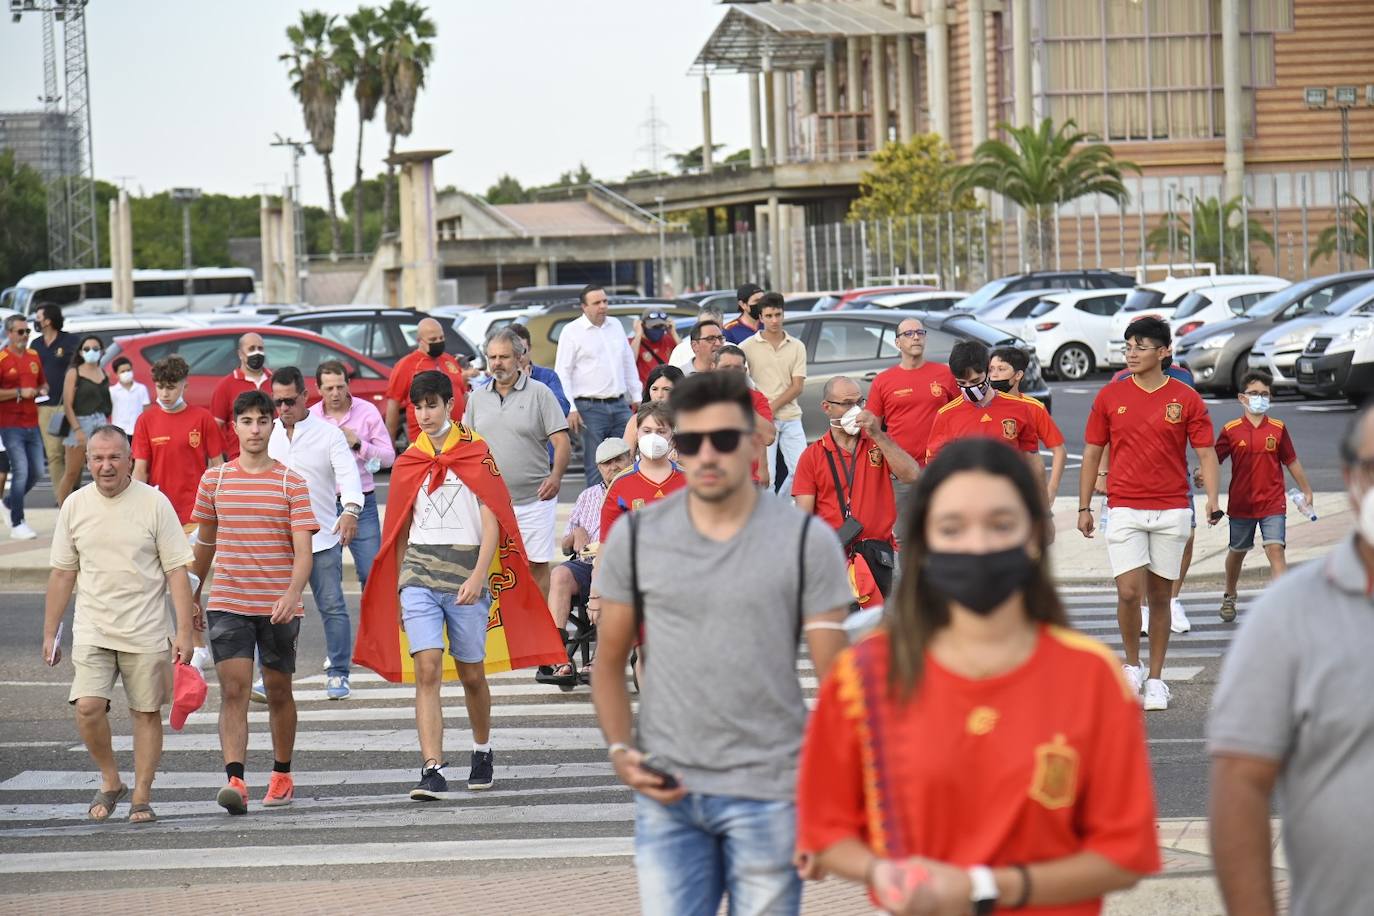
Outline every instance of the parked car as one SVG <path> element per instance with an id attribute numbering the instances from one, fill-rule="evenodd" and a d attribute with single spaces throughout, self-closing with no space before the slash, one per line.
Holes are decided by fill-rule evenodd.
<path id="1" fill-rule="evenodd" d="M 1337 298 L 1354 287 L 1374 279 L 1374 270 L 1329 275 L 1298 282 L 1270 295 L 1253 306 L 1244 316 L 1202 327 L 1175 341 L 1174 357 L 1192 371 L 1198 391 L 1224 393 L 1236 391 L 1244 375 L 1252 365 L 1249 358 L 1251 349 L 1262 335 L 1293 319 L 1309 315 L 1315 317 Z M 1278 387 L 1294 387 L 1293 364 L 1301 351 L 1302 345 L 1294 352 L 1289 349 L 1293 344 L 1285 339 L 1269 361 L 1254 366 L 1271 373 Z"/>
<path id="2" fill-rule="evenodd" d="M 1296 363 L 1322 324 L 1363 305 L 1370 296 L 1363 289 L 1374 281 L 1374 271 L 1367 280 L 1323 289 L 1318 295 L 1318 300 L 1329 295 L 1331 300 L 1323 307 L 1315 307 L 1306 313 L 1265 330 L 1255 341 L 1246 361 L 1249 368 L 1262 369 L 1274 376 L 1274 388 L 1294 389 L 1297 385 Z"/>
<path id="3" fill-rule="evenodd" d="M 685 301 L 693 303 L 699 308 L 713 307 L 717 309 L 724 315 L 730 315 L 738 312 L 737 289 L 718 289 L 684 294 L 680 298 Z"/>
<path id="4" fill-rule="evenodd" d="M 1275 278 L 1267 280 L 1216 287 L 1208 287 L 1195 290 L 1183 297 L 1175 309 L 1170 320 L 1171 334 L 1176 338 L 1183 336 L 1207 324 L 1227 320 L 1242 315 L 1251 307 L 1268 295 L 1290 285 L 1287 281 Z"/>
<path id="5" fill-rule="evenodd" d="M 842 294 L 837 292 L 793 292 L 784 294 L 784 312 L 803 312 L 815 310 L 818 303 L 829 296 L 837 298 Z"/>
<path id="6" fill-rule="evenodd" d="M 850 301 L 844 307 L 845 309 L 878 308 L 892 308 L 927 311 L 946 311 L 957 306 L 970 295 L 965 292 L 942 290 L 881 294 Z"/>
<path id="7" fill-rule="evenodd" d="M 197 318 L 185 315 L 157 313 L 151 314 L 114 314 L 71 317 L 65 317 L 64 331 L 79 334 L 92 334 L 100 337 L 108 344 L 116 338 L 123 336 L 136 335 L 157 331 L 176 329 L 206 327 L 205 323 Z"/>
<path id="8" fill-rule="evenodd" d="M 1324 314 L 1330 317 L 1319 325 L 1294 366 L 1298 390 L 1308 397 L 1348 397 L 1353 403 L 1361 403 L 1374 388 L 1374 348 L 1369 342 L 1374 333 L 1374 282 L 1356 288 L 1332 304 Z M 1351 298 L 1359 303 L 1349 308 Z M 1332 315 L 1339 307 L 1342 314 Z"/>
<path id="9" fill-rule="evenodd" d="M 1034 347 L 1047 377 L 1069 381 L 1080 381 L 1105 364 L 1112 317 L 1124 304 L 1128 291 L 1124 289 L 1080 290 L 1047 293 L 1033 309 L 1028 320 L 1035 328 Z"/>
<path id="10" fill-rule="evenodd" d="M 501 291 L 496 294 L 497 303 L 517 304 L 522 303 L 535 304 L 577 299 L 586 284 L 579 283 L 521 287 L 507 291 Z M 643 296 L 642 291 L 635 285 L 608 285 L 604 287 L 608 295 L 633 296 Z"/>
<path id="11" fill-rule="evenodd" d="M 914 292 L 935 291 L 935 287 L 924 285 L 889 285 L 885 286 L 876 286 L 856 287 L 836 294 L 828 295 L 818 300 L 813 307 L 813 311 L 833 311 L 846 309 L 848 303 L 854 300 L 869 298 L 877 295 Z"/>
<path id="12" fill-rule="evenodd" d="M 349 370 L 353 396 L 371 401 L 380 409 L 384 403 L 390 367 L 347 347 L 306 330 L 272 325 L 241 325 L 182 329 L 120 337 L 107 347 L 101 364 L 107 371 L 115 358 L 123 354 L 131 360 L 136 381 L 152 386 L 151 365 L 171 354 L 181 355 L 191 367 L 185 394 L 186 403 L 208 408 L 215 386 L 239 365 L 237 342 L 242 333 L 253 332 L 263 336 L 268 368 L 292 365 L 298 367 L 306 378 L 309 401 L 319 399 L 313 372 L 326 359 L 340 359 Z"/>
<path id="13" fill-rule="evenodd" d="M 1188 277 L 1173 277 L 1138 285 L 1127 297 L 1126 302 L 1113 318 L 1108 347 L 1107 368 L 1114 370 L 1126 367 L 1124 330 L 1134 321 L 1148 316 L 1168 322 L 1185 296 L 1198 289 L 1230 285 L 1238 283 L 1280 279 L 1261 275 L 1209 275 Z"/>
<path id="14" fill-rule="evenodd" d="M 1134 286 L 1135 282 L 1131 276 L 1111 271 L 1096 269 L 1063 271 L 1037 271 L 1006 276 L 987 282 L 961 303 L 962 308 L 975 310 L 998 296 L 1023 290 L 1076 289 L 1086 290 L 1128 288 Z"/>
<path id="15" fill-rule="evenodd" d="M 819 409 L 826 380 L 838 375 L 850 376 L 859 384 L 865 396 L 873 379 L 883 370 L 897 364 L 900 358 L 895 343 L 897 326 L 907 318 L 919 318 L 927 329 L 926 354 L 928 359 L 945 362 L 954 344 L 961 339 L 977 340 L 990 347 L 1015 346 L 1030 350 L 1025 342 L 968 314 L 952 312 L 926 312 L 885 309 L 862 311 L 847 311 L 789 316 L 784 321 L 785 330 L 805 343 L 808 356 L 808 374 L 804 389 L 798 400 L 803 410 L 803 424 L 809 442 L 818 438 L 829 428 L 827 418 Z M 1022 386 L 1023 392 L 1037 398 L 1050 408 L 1052 396 L 1040 373 L 1039 362 L 1031 352 L 1031 363 Z"/>
<path id="16" fill-rule="evenodd" d="M 537 313 L 521 315 L 515 320 L 527 326 L 531 336 L 531 361 L 538 365 L 553 366 L 556 355 L 558 338 L 567 325 L 581 316 L 581 311 L 576 302 L 555 306 Z M 634 323 L 649 308 L 666 312 L 672 319 L 695 318 L 698 313 L 697 307 L 681 300 L 615 297 L 610 300 L 607 318 L 614 318 L 621 323 L 628 338 L 633 336 Z"/>
<path id="17" fill-rule="evenodd" d="M 1036 337 L 1035 323 L 1029 319 L 1033 311 L 1047 294 L 1068 291 L 1061 289 L 1040 290 L 1036 289 L 1004 294 L 993 299 L 975 310 L 965 309 L 962 303 L 952 311 L 976 315 L 983 322 L 1002 329 L 1011 335 L 1020 337 L 1033 345 Z"/>
<path id="18" fill-rule="evenodd" d="M 541 306 L 517 304 L 513 307 L 502 307 L 495 309 L 487 307 L 469 312 L 456 320 L 459 332 L 480 348 L 487 336 L 523 316 L 538 313 L 543 310 Z"/>
<path id="19" fill-rule="evenodd" d="M 342 306 L 313 309 L 309 311 L 278 316 L 272 324 L 307 329 L 370 357 L 390 367 L 417 347 L 419 323 L 426 317 L 434 317 L 444 329 L 446 353 L 475 361 L 479 358 L 478 347 L 458 330 L 454 319 L 431 315 L 410 309 L 375 306 Z"/>

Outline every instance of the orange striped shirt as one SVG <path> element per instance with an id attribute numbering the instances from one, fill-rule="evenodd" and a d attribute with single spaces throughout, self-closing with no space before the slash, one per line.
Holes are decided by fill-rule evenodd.
<path id="1" fill-rule="evenodd" d="M 236 460 L 205 471 L 199 486 L 192 521 L 217 523 L 213 590 L 206 610 L 248 615 L 270 615 L 272 607 L 290 585 L 294 558 L 292 532 L 318 530 L 306 483 L 302 477 L 276 461 L 268 470 L 255 474 L 242 470 Z M 297 603 L 295 615 L 303 616 L 303 604 Z"/>

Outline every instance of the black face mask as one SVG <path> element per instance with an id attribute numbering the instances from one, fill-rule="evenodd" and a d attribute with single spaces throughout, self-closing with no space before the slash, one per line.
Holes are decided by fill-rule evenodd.
<path id="1" fill-rule="evenodd" d="M 762 306 L 758 303 L 746 306 L 747 311 L 751 318 L 756 321 L 761 320 Z"/>
<path id="2" fill-rule="evenodd" d="M 248 355 L 245 362 L 249 371 L 256 372 L 261 371 L 265 364 L 265 354 L 261 353 L 254 353 Z"/>
<path id="3" fill-rule="evenodd" d="M 984 617 L 1000 606 L 1029 580 L 1035 564 L 1022 546 L 1006 550 L 983 554 L 931 552 L 927 557 L 924 566 L 926 581 L 944 597 Z"/>
<path id="4" fill-rule="evenodd" d="M 1005 379 L 1003 380 L 992 380 L 988 383 L 997 391 L 1003 393 L 1009 393 L 1012 388 L 1012 379 Z"/>
<path id="5" fill-rule="evenodd" d="M 429 357 L 436 359 L 445 352 L 445 345 L 444 341 L 436 341 L 427 345 L 426 352 Z"/>

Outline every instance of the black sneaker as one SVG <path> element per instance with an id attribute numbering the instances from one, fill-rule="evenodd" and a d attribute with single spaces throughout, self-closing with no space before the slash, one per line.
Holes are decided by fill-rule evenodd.
<path id="1" fill-rule="evenodd" d="M 436 761 L 426 760 L 426 765 L 421 771 L 419 784 L 410 791 L 409 796 L 412 800 L 423 801 L 439 800 L 442 794 L 448 792 L 448 785 L 441 771 L 446 764 L 440 764 Z"/>
<path id="2" fill-rule="evenodd" d="M 493 783 L 493 751 L 481 752 L 474 751 L 472 755 L 470 772 L 466 787 L 470 790 L 484 790 L 490 788 Z"/>

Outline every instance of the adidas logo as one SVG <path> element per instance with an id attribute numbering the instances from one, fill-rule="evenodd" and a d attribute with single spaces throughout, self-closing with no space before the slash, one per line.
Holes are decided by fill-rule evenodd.
<path id="1" fill-rule="evenodd" d="M 993 422 L 993 418 L 988 414 L 984 413 L 979 421 L 985 423 L 989 422 Z"/>

